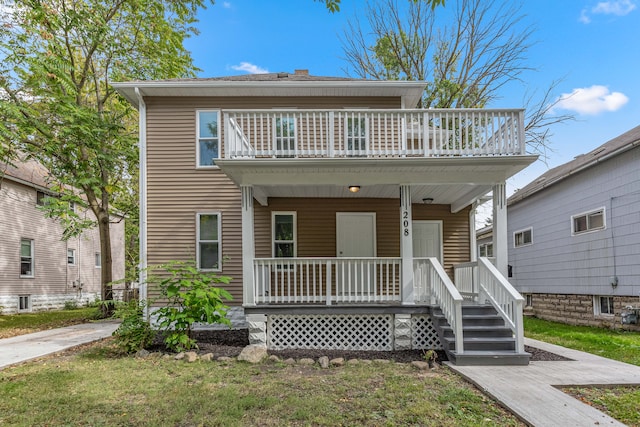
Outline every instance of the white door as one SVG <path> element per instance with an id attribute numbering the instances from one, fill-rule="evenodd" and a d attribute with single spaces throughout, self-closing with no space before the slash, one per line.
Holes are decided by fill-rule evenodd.
<path id="1" fill-rule="evenodd" d="M 338 213 L 336 215 L 336 253 L 339 258 L 372 258 L 376 256 L 376 214 L 367 212 L 363 213 Z M 373 260 L 345 260 L 345 262 L 338 262 L 335 270 L 337 295 L 356 294 L 363 294 L 371 291 L 375 283 L 375 265 Z"/>
<path id="2" fill-rule="evenodd" d="M 414 258 L 431 257 L 437 258 L 442 265 L 443 260 L 442 237 L 442 221 L 413 221 L 413 254 Z"/>

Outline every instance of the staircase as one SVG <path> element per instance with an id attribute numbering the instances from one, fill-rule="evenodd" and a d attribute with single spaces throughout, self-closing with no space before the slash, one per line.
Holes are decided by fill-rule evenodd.
<path id="1" fill-rule="evenodd" d="M 462 322 L 464 350 L 462 354 L 457 353 L 455 347 L 455 337 L 451 327 L 440 309 L 435 309 L 432 315 L 433 321 L 444 349 L 448 357 L 449 361 L 457 365 L 525 365 L 529 363 L 530 354 L 525 352 L 518 352 L 516 348 L 516 341 L 512 331 L 505 323 L 503 319 L 491 305 L 462 305 Z"/>

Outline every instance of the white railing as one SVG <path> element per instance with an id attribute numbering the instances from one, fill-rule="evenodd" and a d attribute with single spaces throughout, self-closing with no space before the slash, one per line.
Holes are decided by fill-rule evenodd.
<path id="1" fill-rule="evenodd" d="M 512 330 L 516 339 L 516 349 L 519 353 L 524 351 L 523 313 L 524 299 L 491 262 L 488 258 L 480 257 L 477 262 L 478 266 L 478 288 L 482 298 L 486 298 L 495 308 Z"/>
<path id="2" fill-rule="evenodd" d="M 223 110 L 225 125 L 225 158 L 262 158 L 285 157 L 329 158 L 342 157 L 422 157 L 520 155 L 525 154 L 523 110 L 485 109 L 368 110 L 308 110 L 286 109 L 282 110 Z"/>
<path id="3" fill-rule="evenodd" d="M 439 305 L 445 317 L 452 328 L 455 339 L 455 348 L 457 354 L 464 354 L 464 349 L 462 315 L 462 308 L 463 298 L 458 291 L 446 273 L 442 266 L 436 258 L 414 258 L 414 282 L 417 274 L 419 276 L 418 281 L 421 287 L 423 283 L 429 284 L 431 297 L 435 303 Z"/>
<path id="4" fill-rule="evenodd" d="M 400 302 L 400 277 L 401 271 L 400 258 L 264 258 L 254 260 L 254 301 L 258 304 L 276 304 L 313 303 L 330 305 L 335 302 L 340 303 L 363 303 Z"/>
<path id="5" fill-rule="evenodd" d="M 468 262 L 455 265 L 454 268 L 454 282 L 458 290 L 465 300 L 473 301 L 477 301 L 478 294 L 477 283 L 477 262 Z"/>

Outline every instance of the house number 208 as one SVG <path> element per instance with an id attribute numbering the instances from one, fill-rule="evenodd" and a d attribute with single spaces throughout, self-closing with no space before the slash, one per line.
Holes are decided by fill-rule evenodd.
<path id="1" fill-rule="evenodd" d="M 404 236 L 409 236 L 409 220 L 408 222 L 409 215 L 408 211 L 403 211 L 402 215 L 403 217 L 403 228 L 404 228 L 403 232 Z"/>

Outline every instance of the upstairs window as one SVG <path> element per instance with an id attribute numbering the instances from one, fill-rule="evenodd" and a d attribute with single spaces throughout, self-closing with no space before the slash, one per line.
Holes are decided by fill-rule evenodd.
<path id="1" fill-rule="evenodd" d="M 29 239 L 22 239 L 20 249 L 20 277 L 29 278 L 34 277 L 34 241 Z"/>
<path id="2" fill-rule="evenodd" d="M 572 216 L 572 234 L 574 235 L 599 230 L 605 228 L 605 213 L 604 208 L 600 208 L 600 209 L 578 215 Z"/>
<path id="3" fill-rule="evenodd" d="M 197 265 L 200 270 L 209 271 L 221 271 L 221 260 L 221 222 L 219 213 L 199 213 L 197 216 Z"/>
<path id="4" fill-rule="evenodd" d="M 528 229 L 517 231 L 514 234 L 514 247 L 519 247 L 528 245 L 532 244 L 532 230 L 533 229 L 529 228 Z"/>
<path id="5" fill-rule="evenodd" d="M 47 202 L 47 194 L 41 191 L 37 191 L 36 194 L 36 202 L 37 206 L 44 206 Z"/>
<path id="6" fill-rule="evenodd" d="M 215 166 L 215 160 L 220 158 L 219 116 L 220 117 L 219 111 L 197 111 L 197 167 L 211 167 Z"/>
<path id="7" fill-rule="evenodd" d="M 294 116 L 281 116 L 275 118 L 274 126 L 275 130 L 275 148 L 277 157 L 294 157 L 296 153 L 296 121 Z"/>
<path id="8" fill-rule="evenodd" d="M 366 154 L 368 143 L 368 121 L 365 117 L 361 117 L 359 114 L 347 117 L 346 122 L 346 146 L 348 153 L 356 155 L 362 155 Z"/>

